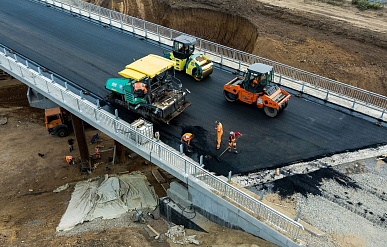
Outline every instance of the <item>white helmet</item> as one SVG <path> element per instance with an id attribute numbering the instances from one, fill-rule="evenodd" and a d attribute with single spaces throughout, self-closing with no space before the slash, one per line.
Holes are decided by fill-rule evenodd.
<path id="1" fill-rule="evenodd" d="M 231 130 L 230 135 L 233 135 L 235 133 L 232 131 Z"/>
<path id="2" fill-rule="evenodd" d="M 188 139 L 189 139 L 189 135 L 185 135 L 185 138 Z"/>

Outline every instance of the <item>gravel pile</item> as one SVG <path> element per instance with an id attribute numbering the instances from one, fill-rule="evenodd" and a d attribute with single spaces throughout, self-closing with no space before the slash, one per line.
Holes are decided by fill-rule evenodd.
<path id="1" fill-rule="evenodd" d="M 309 245 L 314 247 L 359 246 L 382 247 L 386 246 L 387 240 L 387 163 L 381 162 L 374 157 L 360 160 L 352 160 L 347 153 L 342 155 L 315 161 L 282 168 L 280 172 L 289 171 L 293 174 L 277 176 L 273 179 L 274 171 L 267 171 L 242 177 L 235 177 L 234 180 L 239 181 L 246 185 L 248 189 L 259 195 L 263 189 L 268 193 L 277 193 L 281 196 L 286 197 L 296 195 L 296 211 L 301 210 L 301 219 L 327 234 L 321 238 L 305 231 L 298 237 Z M 381 149 L 384 153 L 386 145 Z M 369 150 L 376 151 L 374 148 Z"/>

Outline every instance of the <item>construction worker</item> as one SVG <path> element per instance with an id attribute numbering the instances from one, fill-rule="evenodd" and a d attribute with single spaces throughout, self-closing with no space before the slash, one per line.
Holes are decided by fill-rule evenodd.
<path id="1" fill-rule="evenodd" d="M 147 85 L 141 82 L 137 82 L 133 84 L 134 89 L 134 93 L 138 96 L 137 97 L 143 98 L 147 92 L 146 86 Z"/>
<path id="2" fill-rule="evenodd" d="M 96 159 L 101 159 L 101 157 L 100 148 L 98 144 L 95 148 L 95 153 Z"/>
<path id="3" fill-rule="evenodd" d="M 66 162 L 70 165 L 75 165 L 74 157 L 72 156 L 66 156 Z"/>
<path id="4" fill-rule="evenodd" d="M 190 141 L 194 138 L 194 135 L 190 133 L 186 133 L 182 136 L 181 141 L 182 144 L 183 142 L 184 150 L 184 151 L 191 152 L 193 152 L 189 149 L 190 145 Z"/>
<path id="5" fill-rule="evenodd" d="M 71 139 L 68 139 L 69 150 L 70 152 L 74 150 L 73 146 L 74 142 L 74 139 L 70 138 Z"/>
<path id="6" fill-rule="evenodd" d="M 222 125 L 219 121 L 215 121 L 216 125 L 215 129 L 217 132 L 217 150 L 221 149 L 220 148 L 221 140 L 221 138 L 223 134 L 223 129 Z"/>
<path id="7" fill-rule="evenodd" d="M 231 131 L 229 137 L 229 147 L 228 151 L 231 152 L 232 146 L 234 149 L 234 153 L 236 154 L 238 153 L 236 149 L 236 137 L 238 136 L 242 136 L 242 134 L 238 132 L 235 132 Z"/>

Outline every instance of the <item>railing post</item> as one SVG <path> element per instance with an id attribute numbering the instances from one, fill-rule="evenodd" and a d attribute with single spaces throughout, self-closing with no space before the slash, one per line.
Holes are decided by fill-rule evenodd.
<path id="1" fill-rule="evenodd" d="M 88 14 L 89 16 L 87 17 L 91 18 L 91 4 L 87 5 L 89 6 L 88 10 Z"/>
<path id="2" fill-rule="evenodd" d="M 280 74 L 280 76 L 278 84 L 281 85 L 282 81 L 282 74 Z"/>
<path id="3" fill-rule="evenodd" d="M 303 93 L 304 92 L 304 88 L 305 82 L 303 82 L 302 85 L 301 93 Z"/>
<path id="4" fill-rule="evenodd" d="M 29 68 L 29 64 L 27 59 L 25 62 L 26 67 Z"/>
<path id="5" fill-rule="evenodd" d="M 221 55 L 221 59 L 220 64 L 223 65 L 223 55 Z"/>
<path id="6" fill-rule="evenodd" d="M 101 21 L 101 10 L 99 6 L 98 8 L 98 19 L 100 23 Z"/>
<path id="7" fill-rule="evenodd" d="M 112 18 L 111 15 L 112 11 L 110 9 L 109 11 L 109 25 L 113 24 L 112 23 L 112 19 L 111 21 Z"/>
<path id="8" fill-rule="evenodd" d="M 261 202 L 263 198 L 265 193 L 265 190 L 263 189 L 261 192 L 259 201 L 260 200 Z"/>
<path id="9" fill-rule="evenodd" d="M 122 14 L 120 13 L 119 17 L 120 15 L 120 27 L 123 31 L 123 23 L 122 18 Z"/>
<path id="10" fill-rule="evenodd" d="M 18 61 L 17 56 L 15 52 L 13 55 L 14 55 L 14 58 L 17 63 Z"/>
<path id="11" fill-rule="evenodd" d="M 328 99 L 329 93 L 329 89 L 326 94 L 325 101 L 329 100 Z"/>
<path id="12" fill-rule="evenodd" d="M 146 23 L 144 20 L 144 26 L 145 38 L 147 38 L 147 31 L 146 27 Z"/>
<path id="13" fill-rule="evenodd" d="M 115 109 L 115 119 L 118 120 L 119 118 L 118 113 L 118 109 Z"/>
<path id="14" fill-rule="evenodd" d="M 383 115 L 384 115 L 386 109 L 384 108 L 380 117 L 378 118 L 382 120 L 383 119 Z"/>
<path id="15" fill-rule="evenodd" d="M 68 85 L 67 81 L 63 82 L 65 83 L 65 91 L 66 91 L 70 90 L 68 89 Z"/>
<path id="16" fill-rule="evenodd" d="M 353 104 L 351 110 L 355 110 L 354 109 L 356 103 L 356 99 L 354 99 Z"/>
<path id="17" fill-rule="evenodd" d="M 238 71 L 241 71 L 241 61 L 239 61 L 239 66 Z"/>
<path id="18" fill-rule="evenodd" d="M 47 93 L 50 93 L 49 89 L 48 82 L 49 81 L 45 80 L 46 81 Z"/>
<path id="19" fill-rule="evenodd" d="M 301 210 L 299 210 L 295 219 L 296 222 L 299 222 L 299 218 L 301 213 Z"/>
<path id="20" fill-rule="evenodd" d="M 82 90 L 80 90 L 80 96 L 82 100 L 84 99 L 84 95 Z"/>
<path id="21" fill-rule="evenodd" d="M 78 111 L 81 112 L 80 107 L 79 100 L 77 99 L 76 98 L 77 102 Z"/>
<path id="22" fill-rule="evenodd" d="M 135 33 L 134 23 L 134 19 L 132 16 L 131 18 L 132 32 Z"/>
<path id="23" fill-rule="evenodd" d="M 203 167 L 204 166 L 203 163 L 203 155 L 201 155 L 200 158 L 200 166 Z"/>
<path id="24" fill-rule="evenodd" d="M 232 173 L 232 171 L 229 171 L 228 177 L 228 181 L 230 184 Z"/>
<path id="25" fill-rule="evenodd" d="M 180 144 L 180 154 L 183 155 L 184 155 L 183 148 L 183 144 Z"/>
<path id="26" fill-rule="evenodd" d="M 98 99 L 96 100 L 97 106 L 98 111 L 101 107 L 100 106 L 100 100 Z"/>

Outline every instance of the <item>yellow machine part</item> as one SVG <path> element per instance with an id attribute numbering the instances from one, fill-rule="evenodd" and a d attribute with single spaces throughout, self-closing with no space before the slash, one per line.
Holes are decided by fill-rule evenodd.
<path id="1" fill-rule="evenodd" d="M 175 62 L 174 68 L 175 66 L 175 70 L 180 71 L 181 71 L 185 69 L 185 64 L 186 66 L 187 59 L 181 59 L 174 57 L 173 52 L 171 52 L 170 55 L 169 59 Z"/>
<path id="2" fill-rule="evenodd" d="M 171 68 L 171 67 L 175 66 L 176 62 L 156 55 L 150 54 L 126 66 L 125 69 L 117 73 L 127 78 L 133 79 L 139 81 L 147 77 L 152 78 L 161 73 Z"/>

